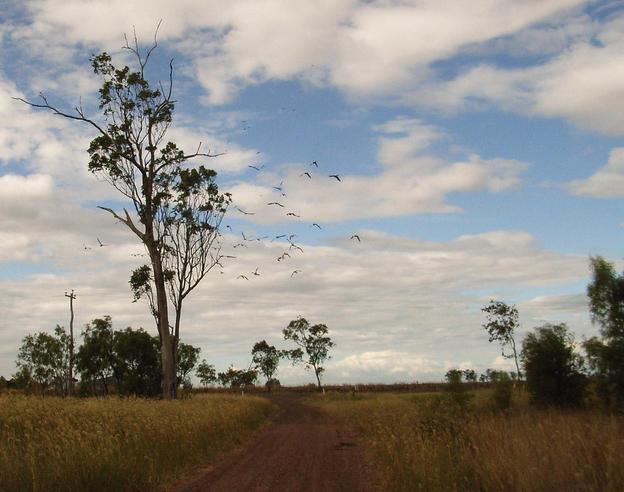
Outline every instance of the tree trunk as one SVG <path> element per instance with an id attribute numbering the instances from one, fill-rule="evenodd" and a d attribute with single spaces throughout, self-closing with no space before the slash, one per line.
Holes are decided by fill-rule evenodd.
<path id="1" fill-rule="evenodd" d="M 322 390 L 322 387 L 319 375 L 319 373 L 316 367 L 314 367 L 315 375 L 317 379 L 317 383 L 319 390 Z"/>
<path id="2" fill-rule="evenodd" d="M 173 399 L 176 395 L 176 372 L 175 361 L 173 351 L 173 337 L 169 329 L 168 304 L 167 295 L 162 265 L 162 259 L 153 239 L 149 241 L 149 250 L 151 258 L 156 292 L 156 308 L 157 312 L 158 328 L 161 344 L 162 384 L 162 395 L 164 399 Z"/>

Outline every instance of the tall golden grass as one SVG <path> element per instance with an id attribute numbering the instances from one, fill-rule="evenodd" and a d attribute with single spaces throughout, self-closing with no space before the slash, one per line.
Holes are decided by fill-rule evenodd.
<path id="1" fill-rule="evenodd" d="M 509 412 L 496 412 L 483 403 L 487 398 L 477 398 L 468 410 L 455 407 L 445 399 L 430 395 L 329 395 L 325 398 L 317 397 L 313 400 L 330 412 L 341 417 L 358 431 L 369 445 L 371 465 L 376 468 L 380 489 L 391 491 L 437 490 L 479 491 L 624 491 L 624 417 L 587 411 L 539 410 L 516 404 Z"/>
<path id="2" fill-rule="evenodd" d="M 238 444 L 266 419 L 274 407 L 265 399 L 247 396 L 209 395 L 174 401 L 108 398 L 104 399 L 68 399 L 14 395 L 0 395 L 0 490 L 7 492 L 18 491 L 124 491 L 154 490 L 158 485 L 171 480 L 194 465 L 208 462 L 218 454 Z"/>

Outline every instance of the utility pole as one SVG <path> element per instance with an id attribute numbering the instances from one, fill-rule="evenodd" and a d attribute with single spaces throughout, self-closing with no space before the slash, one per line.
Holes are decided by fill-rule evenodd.
<path id="1" fill-rule="evenodd" d="M 73 374 L 74 344 L 73 327 L 74 317 L 73 304 L 73 300 L 76 299 L 76 295 L 72 289 L 71 293 L 69 294 L 65 291 L 65 297 L 68 297 L 70 301 L 70 342 L 69 365 L 69 371 L 68 392 L 69 396 L 73 396 Z"/>

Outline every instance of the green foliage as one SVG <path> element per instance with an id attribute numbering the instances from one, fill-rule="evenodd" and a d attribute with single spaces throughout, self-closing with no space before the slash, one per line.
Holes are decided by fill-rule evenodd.
<path id="1" fill-rule="evenodd" d="M 295 363 L 303 363 L 307 369 L 313 369 L 316 377 L 319 390 L 321 387 L 320 376 L 324 371 L 322 364 L 330 358 L 329 351 L 335 345 L 328 334 L 328 327 L 324 324 L 310 325 L 308 321 L 303 316 L 291 321 L 287 327 L 282 332 L 285 340 L 292 340 L 299 348 L 283 352 L 285 356 L 290 358 Z"/>
<path id="2" fill-rule="evenodd" d="M 493 388 L 492 401 L 496 409 L 502 410 L 506 410 L 511 407 L 513 391 L 513 383 L 508 373 L 503 371 L 497 371 L 495 375 L 494 374 L 492 380 Z"/>
<path id="3" fill-rule="evenodd" d="M 513 358 L 516 366 L 518 380 L 521 376 L 518 361 L 518 357 L 514 335 L 519 325 L 518 320 L 519 315 L 517 309 L 514 305 L 510 306 L 501 301 L 491 300 L 489 304 L 481 310 L 487 314 L 486 323 L 483 324 L 483 328 L 488 332 L 490 342 L 496 341 L 500 343 L 502 356 L 509 359 Z M 506 348 L 512 349 L 510 354 L 505 352 Z"/>
<path id="4" fill-rule="evenodd" d="M 268 387 L 270 388 L 270 384 L 269 384 L 278 368 L 280 358 L 283 356 L 282 352 L 278 350 L 275 346 L 269 345 L 264 339 L 262 341 L 255 343 L 252 349 L 252 362 L 254 365 L 262 374 L 266 379 Z"/>
<path id="5" fill-rule="evenodd" d="M 243 387 L 249 385 L 253 385 L 257 379 L 258 374 L 255 369 L 238 369 L 233 366 L 229 366 L 226 372 L 218 373 L 217 380 L 224 386 L 228 386 L 232 388 L 239 387 Z"/>
<path id="6" fill-rule="evenodd" d="M 463 408 L 466 408 L 473 396 L 468 392 L 463 380 L 465 375 L 465 371 L 458 369 L 449 369 L 445 375 L 445 378 L 447 382 L 445 389 L 447 394 L 447 400 L 453 405 Z"/>
<path id="7" fill-rule="evenodd" d="M 33 335 L 28 335 L 22 340 L 22 344 L 18 352 L 16 363 L 19 372 L 13 377 L 25 386 L 36 386 L 42 391 L 51 389 L 61 394 L 66 394 L 69 372 L 70 338 L 63 327 L 57 325 L 53 334 L 45 332 L 40 332 Z"/>
<path id="8" fill-rule="evenodd" d="M 191 385 L 189 375 L 197 364 L 201 349 L 181 342 L 178 344 L 177 357 L 177 372 L 178 384 L 181 384 L 190 389 Z"/>
<path id="9" fill-rule="evenodd" d="M 581 372 L 582 360 L 574 351 L 574 340 L 565 324 L 552 325 L 547 324 L 537 328 L 525 337 L 521 355 L 525 370 L 528 389 L 533 403 L 540 405 L 577 406 L 581 404 L 583 399 L 585 379 Z"/>
<path id="10" fill-rule="evenodd" d="M 624 408 L 624 275 L 618 275 L 613 266 L 601 257 L 594 257 L 589 260 L 592 272 L 592 280 L 587 289 L 592 317 L 592 321 L 599 324 L 602 338 L 593 337 L 584 342 L 589 367 L 593 376 L 596 380 L 598 392 L 608 406 Z"/>
<path id="11" fill-rule="evenodd" d="M 81 382 L 83 386 L 83 391 L 95 394 L 101 393 L 108 394 L 110 389 L 108 383 L 113 374 L 113 370 L 116 364 L 116 356 L 114 342 L 114 333 L 112 327 L 112 321 L 109 315 L 102 318 L 93 320 L 91 324 L 87 324 L 82 334 L 83 342 L 76 355 L 76 365 L 81 377 Z"/>
<path id="12" fill-rule="evenodd" d="M 196 371 L 196 375 L 199 379 L 201 384 L 204 386 L 217 382 L 217 376 L 215 366 L 211 364 L 208 364 L 206 360 L 203 360 L 197 367 Z"/>
<path id="13" fill-rule="evenodd" d="M 114 332 L 114 343 L 115 361 L 113 371 L 118 384 L 120 393 L 152 396 L 158 394 L 160 390 L 160 364 L 159 341 L 157 337 L 153 337 L 141 328 L 135 330 L 129 327 L 124 330 Z"/>

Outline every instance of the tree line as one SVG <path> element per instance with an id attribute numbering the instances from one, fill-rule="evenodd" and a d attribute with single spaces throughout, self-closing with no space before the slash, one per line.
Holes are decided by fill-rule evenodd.
<path id="1" fill-rule="evenodd" d="M 24 337 L 16 361 L 17 371 L 10 381 L 10 387 L 68 396 L 72 369 L 80 376 L 78 392 L 82 396 L 115 394 L 150 396 L 160 395 L 162 374 L 159 338 L 151 335 L 141 328 L 135 329 L 128 327 L 122 330 L 114 330 L 110 315 L 95 319 L 86 325 L 82 333 L 82 341 L 72 361 L 70 337 L 62 326 L 57 326 L 53 333 L 41 332 Z M 294 364 L 300 364 L 314 373 L 319 389 L 325 361 L 330 358 L 329 350 L 334 346 L 325 324 L 311 325 L 305 318 L 299 317 L 282 330 L 284 340 L 294 342 L 295 349 L 279 349 L 263 340 L 254 344 L 251 353 L 251 362 L 245 370 L 230 366 L 225 371 L 217 373 L 214 365 L 210 364 L 205 360 L 199 362 L 200 348 L 182 342 L 178 342 L 176 358 L 176 387 L 188 389 L 192 387 L 191 377 L 194 372 L 202 385 L 218 383 L 228 387 L 239 387 L 254 384 L 260 376 L 264 376 L 268 390 L 280 383 L 275 377 L 280 361 L 285 358 Z"/>
<path id="2" fill-rule="evenodd" d="M 517 308 L 502 301 L 493 300 L 482 309 L 487 318 L 482 327 L 488 332 L 490 342 L 499 341 L 504 358 L 513 359 L 516 371 L 511 373 L 489 369 L 479 379 L 494 383 L 503 391 L 517 381 L 524 381 L 532 402 L 538 405 L 579 406 L 589 399 L 597 401 L 609 409 L 624 409 L 624 274 L 618 275 L 613 265 L 601 257 L 590 257 L 591 280 L 587 288 L 591 321 L 599 326 L 599 335 L 577 342 L 566 323 L 552 324 L 548 323 L 535 328 L 525 336 L 518 348 L 515 337 L 519 325 Z M 456 389 L 461 381 L 477 381 L 476 373 L 472 370 L 450 369 L 446 375 L 447 382 Z"/>

